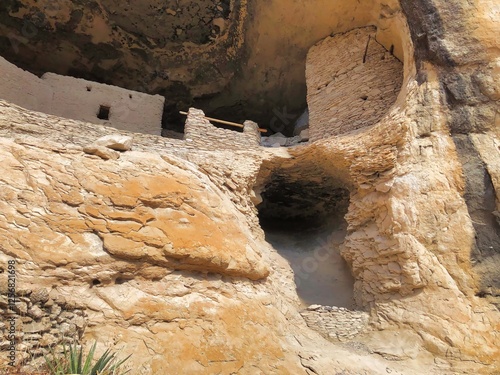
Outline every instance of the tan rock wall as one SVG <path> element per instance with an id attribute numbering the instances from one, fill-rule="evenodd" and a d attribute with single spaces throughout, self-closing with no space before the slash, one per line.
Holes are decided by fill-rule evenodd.
<path id="1" fill-rule="evenodd" d="M 240 213 L 252 214 L 251 185 L 263 159 L 271 169 L 280 163 L 290 168 L 308 161 L 325 174 L 337 179 L 351 191 L 347 235 L 342 251 L 355 276 L 356 302 L 371 313 L 370 327 L 383 333 L 366 332 L 368 339 L 402 342 L 401 353 L 424 353 L 424 348 L 440 358 L 429 358 L 436 367 L 444 363 L 458 367 L 411 370 L 409 361 L 400 365 L 399 372 L 407 374 L 482 373 L 465 367 L 479 365 L 484 373 L 499 372 L 500 313 L 489 300 L 478 295 L 478 279 L 471 259 L 476 233 L 464 195 L 466 175 L 450 132 L 474 132 L 468 136 L 491 177 L 492 186 L 498 190 L 498 157 L 497 124 L 491 116 L 480 117 L 479 106 L 494 115 L 497 107 L 496 67 L 484 59 L 499 55 L 490 32 L 484 46 L 479 42 L 484 25 L 476 22 L 474 32 L 463 26 L 461 10 L 471 15 L 483 8 L 474 3 L 452 0 L 400 1 L 416 11 L 413 28 L 416 51 L 409 47 L 404 56 L 414 61 L 405 61 L 405 87 L 389 113 L 377 124 L 294 149 L 273 153 L 261 150 L 262 156 L 252 152 L 198 150 L 189 143 L 138 134 L 133 152 L 122 154 L 118 161 L 105 161 L 83 154 L 82 146 L 113 130 L 23 110 L 0 101 L 1 170 L 0 209 L 0 262 L 18 258 L 19 285 L 46 285 L 73 302 L 88 314 L 86 340 L 98 339 L 103 346 L 124 345 L 125 354 L 134 353 L 133 365 L 143 373 L 306 373 L 329 374 L 349 368 L 354 373 L 390 373 L 397 364 L 366 360 L 366 355 L 350 355 L 308 330 L 298 313 L 291 267 L 262 241 L 262 232 Z M 497 19 L 496 4 L 485 0 L 481 20 Z M 472 129 L 452 126 L 461 112 L 469 115 L 475 125 Z M 479 72 L 483 97 L 473 90 Z M 282 3 L 272 2 L 281 11 L 291 13 Z M 218 146 L 218 138 L 207 144 Z"/>
<path id="2" fill-rule="evenodd" d="M 371 310 L 373 326 L 382 329 L 409 327 L 420 335 L 423 347 L 435 353 L 457 359 L 474 359 L 479 355 L 482 361 L 494 363 L 499 354 L 495 343 L 499 340 L 496 328 L 486 332 L 484 326 L 497 327 L 498 311 L 486 301 L 475 297 L 476 283 L 470 260 L 474 236 L 474 230 L 462 195 L 463 187 L 458 160 L 453 142 L 446 127 L 446 118 L 440 110 L 439 88 L 431 85 L 419 87 L 414 81 L 409 88 L 405 110 L 399 114 L 393 111 L 385 121 L 360 133 L 335 137 L 316 143 L 316 154 L 324 157 L 323 165 L 342 166 L 342 159 L 347 165 L 348 181 L 351 186 L 350 206 L 347 216 L 348 231 L 341 253 L 351 266 L 355 281 L 355 298 L 358 305 Z M 424 103 L 431 116 L 412 124 L 417 102 Z M 432 137 L 413 137 L 409 134 L 421 134 L 429 125 L 430 120 L 434 126 Z M 477 346 L 482 346 L 481 353 L 477 354 Z"/>
<path id="3" fill-rule="evenodd" d="M 238 372 L 242 374 L 267 373 L 306 373 L 294 349 L 298 342 L 287 333 L 289 321 L 304 325 L 290 304 L 292 289 L 276 293 L 270 291 L 283 283 L 292 286 L 291 275 L 281 274 L 265 279 L 271 268 L 279 267 L 270 254 L 261 252 L 267 246 L 257 238 L 235 206 L 242 205 L 236 199 L 254 169 L 255 160 L 245 156 L 252 164 L 239 163 L 243 155 L 202 152 L 187 148 L 185 142 L 139 134 L 135 136 L 134 152 L 126 152 L 116 161 L 107 161 L 82 153 L 82 145 L 116 130 L 80 122 L 80 136 L 71 143 L 77 122 L 35 112 L 24 118 L 25 110 L 0 100 L 2 169 L 3 201 L 0 218 L 1 247 L 0 264 L 16 258 L 17 291 L 46 287 L 55 299 L 84 312 L 84 342 L 99 341 L 98 351 L 102 353 L 107 346 L 122 349 L 121 355 L 133 354 L 130 364 L 138 374 Z M 16 339 L 18 361 L 22 360 L 21 343 L 31 338 L 19 323 Z M 223 194 L 206 176 L 203 165 L 220 170 L 212 179 L 233 193 Z M 54 139 L 41 144 L 33 134 L 46 134 Z M 28 183 L 25 178 L 37 180 L 36 185 L 20 193 Z M 0 364 L 6 364 L 7 349 L 1 349 Z M 14 141 L 10 136 L 12 125 L 19 129 Z M 167 258 L 180 265 L 180 269 L 164 262 Z M 312 340 L 307 335 L 297 334 L 298 340 Z M 255 274 L 260 281 L 250 281 L 249 274 Z M 46 315 L 33 319 L 38 325 Z M 4 289 L 7 280 L 3 276 L 0 285 Z M 24 172 L 15 172 L 22 163 Z M 303 355 L 308 358 L 312 355 L 307 349 Z M 58 285 L 61 277 L 69 282 Z M 50 168 L 52 155 L 58 155 Z M 154 154 L 140 151 L 156 149 Z M 248 271 L 238 272 L 242 264 Z M 172 247 L 176 234 L 178 243 Z M 59 220 L 50 219 L 59 214 Z M 43 350 L 34 356 L 40 358 Z"/>
<path id="4" fill-rule="evenodd" d="M 338 135 L 375 124 L 386 114 L 391 105 L 395 102 L 400 90 L 403 79 L 403 64 L 382 46 L 376 39 L 376 27 L 368 27 L 355 30 L 328 38 L 311 48 L 308 55 L 306 73 L 308 92 L 307 98 L 310 114 L 310 136 L 313 141 L 331 136 Z"/>
<path id="5" fill-rule="evenodd" d="M 207 178 L 182 167 L 173 158 L 149 157 L 140 152 L 130 152 L 123 155 L 118 161 L 110 163 L 93 156 L 84 156 L 83 152 L 76 149 L 60 155 L 57 163 L 60 167 L 53 168 L 44 178 L 41 174 L 32 190 L 25 192 L 27 201 L 19 196 L 29 174 L 38 175 L 42 169 L 40 163 L 49 163 L 48 159 L 34 153 L 28 148 L 3 140 L 0 151 L 5 166 L 24 165 L 25 174 L 14 173 L 1 177 L 2 196 L 7 201 L 0 203 L 5 214 L 0 230 L 4 239 L 3 250 L 19 257 L 34 252 L 29 258 L 41 260 L 57 247 L 64 258 L 55 258 L 50 262 L 57 265 L 67 263 L 71 258 L 89 261 L 92 254 L 86 251 L 80 252 L 75 242 L 88 249 L 97 240 L 100 255 L 109 254 L 117 258 L 142 260 L 160 267 L 170 267 L 182 269 L 207 270 L 257 279 L 265 278 L 269 272 L 266 266 L 261 262 L 256 245 L 238 233 L 238 220 L 234 219 L 223 225 L 219 222 L 227 213 L 229 200 L 220 194 Z M 24 247 L 20 254 L 18 244 L 6 239 L 15 231 Z M 36 222 L 27 229 L 24 224 L 29 216 Z M 134 171 L 140 163 L 144 168 L 144 173 L 136 175 Z M 52 215 L 62 215 L 57 223 L 50 221 Z M 185 175 L 177 180 L 172 178 L 173 174 Z M 198 191 L 198 196 L 192 195 L 191 188 L 195 186 L 194 191 Z M 22 161 L 17 160 L 16 155 L 22 155 Z M 69 171 L 70 175 L 63 178 L 63 174 Z M 26 212 L 21 206 L 25 207 L 31 212 Z"/>
<path id="6" fill-rule="evenodd" d="M 394 323 L 400 328 L 407 327 L 419 333 L 423 347 L 435 353 L 453 358 L 472 359 L 476 358 L 494 364 L 498 363 L 499 353 L 495 343 L 499 340 L 497 330 L 498 312 L 488 300 L 475 297 L 478 290 L 476 272 L 480 267 L 474 265 L 472 256 L 475 248 L 475 231 L 463 193 L 465 185 L 455 144 L 449 134 L 454 119 L 443 105 L 439 68 L 428 63 L 417 66 L 419 74 L 413 69 L 412 53 L 407 53 L 405 85 L 395 104 L 379 123 L 372 127 L 317 142 L 310 151 L 316 153 L 317 165 L 331 166 L 332 171 L 350 186 L 351 194 L 349 211 L 346 217 L 349 227 L 342 254 L 352 267 L 355 282 L 355 297 L 358 304 L 372 309 L 372 324 L 381 329 L 389 329 Z M 466 84 L 472 80 L 464 74 L 455 79 L 451 96 L 459 102 L 483 100 Z M 498 153 L 495 140 L 489 135 L 471 137 L 475 145 L 485 153 L 487 148 L 489 157 L 484 158 L 488 169 L 494 170 Z M 493 125 L 486 117 L 472 115 L 476 121 L 475 132 Z M 487 264 L 496 264 L 496 259 L 489 259 Z M 490 173 L 495 184 L 496 173 Z M 322 108 L 329 108 L 326 99 Z M 485 330 L 485 326 L 492 326 L 492 330 Z M 479 354 L 475 347 L 482 347 Z M 333 120 L 333 115 L 325 118 Z"/>
<path id="7" fill-rule="evenodd" d="M 144 374 L 167 372 L 208 373 L 219 371 L 254 373 L 256 367 L 263 373 L 302 373 L 302 365 L 313 366 L 318 374 L 328 374 L 334 368 L 373 373 L 375 364 L 360 357 L 352 357 L 308 330 L 293 303 L 294 285 L 289 266 L 260 241 L 257 227 L 250 228 L 238 209 L 249 202 L 249 188 L 259 165 L 250 153 L 197 151 L 184 142 L 137 134 L 133 152 L 123 153 L 118 161 L 106 161 L 83 154 L 81 146 L 113 129 L 81 123 L 81 136 L 71 141 L 77 123 L 43 114 L 33 114 L 0 101 L 0 133 L 2 137 L 2 178 L 4 182 L 0 227 L 3 248 L 0 262 L 18 258 L 19 286 L 31 285 L 35 279 L 38 288 L 64 282 L 53 291 L 86 312 L 85 340 L 99 339 L 101 349 L 111 346 L 125 347 L 123 354 L 134 353 L 132 364 Z M 456 170 L 451 144 L 442 134 L 431 139 L 435 156 L 429 159 L 429 138 L 418 139 L 409 148 L 403 147 L 409 120 L 416 115 L 409 108 L 405 117 L 392 112 L 391 121 L 368 129 L 362 136 L 352 134 L 319 142 L 300 149 L 265 156 L 299 164 L 306 160 L 338 176 L 352 190 L 348 235 L 343 253 L 353 266 L 359 303 L 372 308 L 372 326 L 386 330 L 401 328 L 418 332 L 423 340 L 409 343 L 418 350 L 425 348 L 453 359 L 471 358 L 481 344 L 481 361 L 489 362 L 495 355 L 495 313 L 480 301 L 471 300 L 466 265 L 461 241 L 472 233 L 462 231 L 468 224 L 459 197 L 460 182 L 436 174 L 423 186 L 414 181 L 428 181 L 426 163 L 435 160 L 432 168 L 441 168 L 444 160 L 450 160 L 450 170 Z M 442 220 L 447 209 L 459 212 L 438 226 L 427 218 L 443 203 Z M 420 97 L 415 82 L 409 89 L 411 104 Z M 253 283 L 248 278 L 265 276 L 265 269 L 272 270 L 267 278 Z M 258 338 L 251 351 L 246 347 L 254 338 Z M 411 174 L 415 165 L 420 165 L 417 175 Z M 153 230 L 159 222 L 164 233 Z M 429 207 L 425 195 L 433 197 Z M 382 372 L 390 365 L 383 362 Z M 388 216 L 386 207 L 394 208 Z M 236 274 L 247 278 L 230 278 Z M 177 246 L 168 246 L 173 239 Z"/>

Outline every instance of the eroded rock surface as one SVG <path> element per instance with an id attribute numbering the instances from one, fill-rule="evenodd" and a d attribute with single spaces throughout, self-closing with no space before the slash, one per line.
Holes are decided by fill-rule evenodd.
<path id="1" fill-rule="evenodd" d="M 84 153 L 84 148 L 104 136 L 125 132 L 31 112 L 0 100 L 0 220 L 1 268 L 15 258 L 20 301 L 11 315 L 24 323 L 16 338 L 37 344 L 63 340 L 50 332 L 58 323 L 87 342 L 97 339 L 101 346 L 122 346 L 124 354 L 134 353 L 132 364 L 139 374 L 171 373 L 354 373 L 358 374 L 397 373 L 411 374 L 494 373 L 499 370 L 498 251 L 498 110 L 498 6 L 496 2 L 404 1 L 376 5 L 376 11 L 359 10 L 356 2 L 341 5 L 337 16 L 358 8 L 353 18 L 336 18 L 335 32 L 342 32 L 377 21 L 376 39 L 390 52 L 390 43 L 396 40 L 394 54 L 404 61 L 402 91 L 378 121 L 335 136 L 323 122 L 325 138 L 290 149 L 266 149 L 257 147 L 223 149 L 215 138 L 204 144 L 135 134 L 133 149 L 108 160 Z M 353 273 L 355 306 L 370 317 L 365 331 L 341 344 L 330 342 L 309 328 L 302 316 L 290 265 L 265 242 L 256 210 L 271 201 L 277 211 L 296 218 L 326 217 L 347 203 L 347 230 L 340 251 Z M 253 5 L 282 16 L 285 23 L 295 19 L 280 1 Z M 272 48 L 249 57 L 249 62 L 272 53 Z M 299 197 L 280 212 L 279 201 Z M 313 45 L 313 32 L 296 43 Z M 33 298 L 43 287 L 50 298 Z M 8 275 L 3 271 L 0 284 L 5 292 Z M 253 64 L 257 76 L 267 70 Z M 318 105 L 329 105 L 327 96 Z M 285 26 L 275 33 L 287 33 Z M 7 5 L 21 8 L 16 1 Z M 1 314 L 11 314 L 7 306 Z M 272 30 L 269 24 L 260 31 Z"/>
<path id="2" fill-rule="evenodd" d="M 132 353 L 131 365 L 138 374 L 175 373 L 307 373 L 311 367 L 318 373 L 329 373 L 332 368 L 360 373 L 384 373 L 388 367 L 395 370 L 399 367 L 366 353 L 354 354 L 343 348 L 334 346 L 309 329 L 300 315 L 292 275 L 288 264 L 266 245 L 254 220 L 244 218 L 246 200 L 231 200 L 229 181 L 244 187 L 249 174 L 257 171 L 245 169 L 248 164 L 228 164 L 222 152 L 197 151 L 185 143 L 138 134 L 134 136 L 134 151 L 123 152 L 119 160 L 105 160 L 83 153 L 83 145 L 107 135 L 117 133 L 115 129 L 80 123 L 81 135 L 71 143 L 76 122 L 27 111 L 0 101 L 2 169 L 1 263 L 16 259 L 17 290 L 25 296 L 12 311 L 2 308 L 3 317 L 14 316 L 19 322 L 18 349 L 38 356 L 29 369 L 43 362 L 39 357 L 66 337 L 51 332 L 64 326 L 65 334 L 88 341 L 98 340 L 100 352 L 106 347 L 122 348 L 122 354 Z M 203 172 L 209 155 L 214 156 L 209 165 L 220 170 L 209 179 Z M 231 153 L 232 162 L 247 160 L 253 153 Z M 7 275 L 4 271 L 0 284 L 5 291 Z M 198 153 L 199 164 L 186 161 Z M 28 320 L 23 316 L 25 309 L 31 314 Z M 28 358 L 20 352 L 17 360 Z M 41 289 L 48 295 L 40 299 Z M 234 197 L 243 192 L 233 191 Z"/>

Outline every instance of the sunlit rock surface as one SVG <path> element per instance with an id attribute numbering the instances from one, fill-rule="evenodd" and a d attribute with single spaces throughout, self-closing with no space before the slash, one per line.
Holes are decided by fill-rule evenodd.
<path id="1" fill-rule="evenodd" d="M 217 92 L 220 98 L 244 91 L 258 97 L 257 85 L 277 96 L 306 83 L 294 74 L 304 74 L 307 51 L 327 36 L 374 24 L 378 27 L 374 37 L 388 53 L 401 61 L 403 78 L 398 96 L 390 101 L 378 121 L 341 134 L 330 133 L 324 121 L 325 137 L 293 148 L 227 150 L 222 147 L 197 147 L 186 141 L 135 134 L 132 149 L 107 160 L 83 151 L 104 135 L 131 133 L 32 112 L 0 100 L 0 223 L 2 315 L 10 314 L 6 300 L 8 260 L 15 259 L 19 302 L 13 313 L 18 319 L 19 360 L 27 359 L 36 345 L 39 364 L 44 349 L 60 341 L 57 331 L 87 343 L 97 338 L 101 352 L 106 347 L 122 347 L 136 373 L 347 374 L 409 374 L 494 373 L 499 371 L 500 314 L 499 307 L 499 105 L 499 9 L 496 1 L 408 1 L 395 2 L 333 2 L 319 13 L 323 2 L 284 6 L 283 1 L 232 3 L 233 17 L 226 31 L 238 28 L 246 58 L 237 77 L 215 89 L 210 80 L 179 79 L 196 95 Z M 335 244 L 354 277 L 352 317 L 369 316 L 367 324 L 345 342 L 331 341 L 326 329 L 306 320 L 290 264 L 266 240 L 258 217 L 273 221 L 294 219 L 305 226 L 313 218 L 323 224 L 340 212 L 347 214 L 336 217 L 345 231 Z M 1 18 L 4 38 L 26 17 L 38 15 L 47 35 L 63 27 L 36 12 L 41 5 L 9 0 Z M 107 21 L 81 15 L 91 33 L 108 28 Z M 153 22 L 134 26 L 134 36 L 146 43 Z M 193 34 L 189 48 L 212 48 L 218 41 L 204 43 L 203 34 Z M 102 4 L 92 11 L 77 2 L 64 6 L 81 7 L 82 14 L 109 11 L 110 4 Z M 26 65 L 36 50 L 36 43 L 17 56 Z M 235 16 L 245 5 L 253 9 L 245 23 Z M 294 51 L 304 64 L 294 69 L 282 68 L 292 64 Z M 316 249 L 329 243 L 311 244 L 311 257 L 318 262 Z M 213 97 L 207 107 L 225 108 Z M 310 23 L 311 31 L 295 34 Z M 114 24 L 126 22 L 117 13 Z M 62 60 L 68 70 L 74 59 Z M 329 106 L 327 96 L 317 106 Z M 320 306 L 310 311 L 332 311 Z M 6 361 L 7 352 L 2 350 L 0 360 Z M 48 69 L 40 61 L 32 66 Z M 61 43 L 69 36 L 61 32 Z"/>

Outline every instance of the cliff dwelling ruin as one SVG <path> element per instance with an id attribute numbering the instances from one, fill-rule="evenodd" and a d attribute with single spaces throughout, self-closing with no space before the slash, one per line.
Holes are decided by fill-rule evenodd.
<path id="1" fill-rule="evenodd" d="M 215 7 L 197 3 L 149 8 L 143 5 L 131 7 L 116 14 L 112 13 L 113 1 L 107 0 L 91 11 L 81 4 L 34 4 L 30 1 L 6 2 L 0 6 L 0 34 L 3 40 L 0 46 L 0 55 L 20 68 L 39 76 L 47 72 L 79 78 L 164 97 L 165 103 L 162 124 L 167 129 L 183 131 L 184 118 L 178 113 L 192 107 L 201 108 L 207 115 L 241 123 L 251 119 L 263 127 L 291 135 L 293 123 L 306 108 L 306 58 L 309 48 L 329 35 L 339 35 L 330 42 L 338 64 L 331 69 L 340 73 L 337 90 L 341 88 L 342 70 L 363 61 L 366 53 L 374 54 L 379 44 L 403 62 L 403 30 L 396 16 L 398 4 L 358 4 L 321 2 L 322 13 L 319 17 L 314 11 L 300 4 L 271 4 L 272 10 L 266 10 L 259 5 L 249 13 L 245 4 L 222 2 Z M 338 34 L 366 25 L 376 25 L 378 29 L 369 43 L 366 35 L 360 36 L 350 53 L 345 48 L 348 41 Z M 281 17 L 300 17 L 311 21 L 307 32 L 303 32 L 301 24 L 293 19 L 287 21 L 296 37 L 290 41 L 286 30 L 276 30 L 272 25 Z M 384 86 L 398 81 L 398 73 L 383 77 L 388 71 L 372 59 L 370 68 L 379 70 L 385 81 L 380 94 L 367 99 L 373 101 L 373 105 L 364 105 L 375 110 L 385 91 Z M 250 18 L 262 20 L 251 24 L 244 39 L 236 25 Z M 156 21 L 146 27 L 140 22 L 145 13 L 154 17 Z M 365 83 L 380 86 L 367 77 Z M 389 103 L 393 98 L 389 96 L 382 105 Z M 172 22 L 177 25 L 172 35 Z M 356 95 L 356 100 L 366 95 Z"/>
<path id="2" fill-rule="evenodd" d="M 257 207 L 262 225 L 276 248 L 285 247 L 284 253 L 296 258 L 291 263 L 297 276 L 297 283 L 303 282 L 298 291 L 302 296 L 322 294 L 321 301 L 344 307 L 353 307 L 353 281 L 347 264 L 341 259 L 339 247 L 345 235 L 346 224 L 343 218 L 347 212 L 349 191 L 336 180 L 336 176 L 310 162 L 297 162 L 292 165 L 277 167 L 262 188 L 262 202 Z M 369 26 L 328 37 L 311 48 L 305 61 L 309 114 L 309 137 L 312 142 L 374 125 L 385 116 L 394 103 L 401 88 L 403 77 L 403 65 L 394 55 L 394 45 L 387 50 L 377 40 L 377 27 Z M 137 133 L 159 135 L 165 98 L 123 89 L 118 87 L 46 72 L 40 79 L 1 58 L 3 73 L 0 97 L 26 108 L 70 119 L 102 124 Z M 259 150 L 260 136 L 256 129 L 248 126 L 240 133 L 226 129 L 220 129 L 203 119 L 204 112 L 191 111 L 185 124 L 183 140 L 194 147 L 227 150 Z M 335 234 L 339 237 L 335 252 L 324 258 L 331 263 L 320 262 L 324 265 L 317 274 L 310 271 L 314 266 L 306 267 L 309 271 L 301 280 L 299 276 L 315 250 L 333 245 L 319 244 Z M 303 247 L 278 244 L 280 238 L 285 242 L 302 230 L 312 232 L 308 242 L 302 239 Z M 288 228 L 289 235 L 276 233 L 275 228 Z M 281 130 L 272 123 L 269 132 Z M 306 283 L 315 275 L 317 284 Z M 312 298 L 309 304 L 320 303 Z M 331 279 L 325 286 L 321 281 Z M 341 296 L 339 301 L 334 295 Z"/>
<path id="3" fill-rule="evenodd" d="M 377 28 L 367 27 L 350 32 L 337 34 L 333 37 L 325 39 L 311 50 L 306 61 L 309 115 L 306 120 L 311 124 L 310 138 L 312 141 L 347 132 L 374 124 L 384 116 L 395 101 L 402 84 L 403 72 L 402 64 L 393 56 L 394 44 L 388 52 L 377 40 Z M 4 59 L 0 58 L 3 73 L 0 97 L 26 108 L 71 119 L 104 124 L 123 130 L 146 134 L 159 135 L 161 130 L 166 98 L 156 95 L 150 95 L 104 84 L 52 73 L 44 73 L 40 78 L 15 66 Z M 285 105 L 283 114 L 274 108 L 274 118 L 266 125 L 271 134 L 284 132 L 298 135 L 291 126 L 298 118 L 297 114 L 288 114 Z"/>
<path id="4" fill-rule="evenodd" d="M 16 364 L 28 371 L 37 371 L 49 349 L 63 342 L 99 343 L 98 352 L 115 345 L 131 356 L 131 365 L 138 374 L 329 374 L 333 373 L 380 374 L 493 374 L 499 371 L 500 241 L 500 97 L 499 10 L 495 1 L 424 0 L 290 1 L 285 0 L 139 1 L 124 3 L 117 0 L 5 0 L 0 5 L 0 315 L 16 321 Z M 7 303 L 8 266 L 15 260 L 18 303 Z M 0 368 L 8 360 L 7 325 L 0 325 Z M 209 122 L 207 116 L 242 124 L 240 129 Z"/>

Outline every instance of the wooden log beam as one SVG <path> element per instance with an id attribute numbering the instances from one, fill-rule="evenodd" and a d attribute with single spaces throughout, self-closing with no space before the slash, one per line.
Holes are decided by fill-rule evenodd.
<path id="1" fill-rule="evenodd" d="M 236 127 L 243 128 L 244 128 L 244 125 L 237 123 L 217 119 L 205 116 L 205 117 L 207 120 L 222 124 Z M 266 129 L 259 128 L 259 131 L 262 133 L 267 133 L 268 130 Z M 188 113 L 183 111 L 180 111 L 180 114 L 184 115 L 188 115 Z"/>

